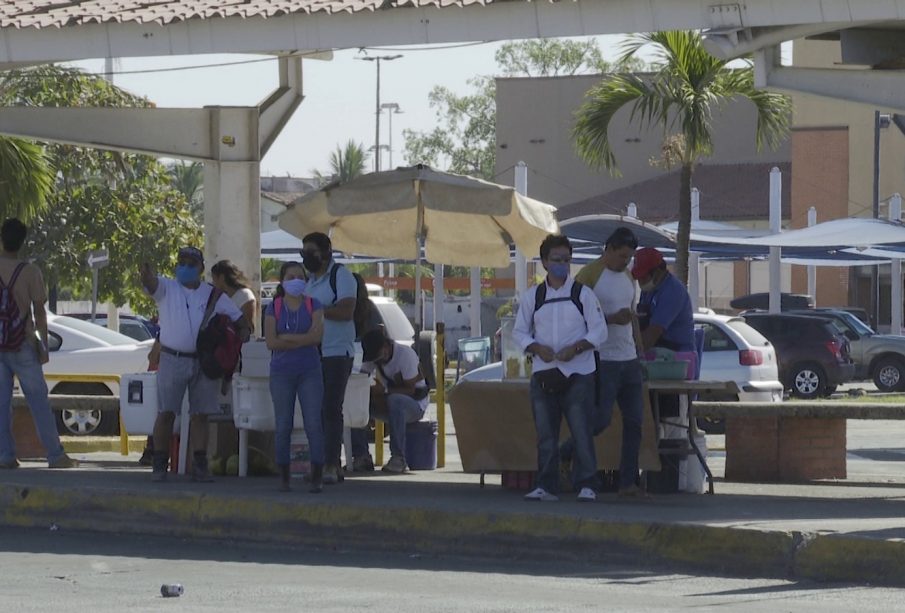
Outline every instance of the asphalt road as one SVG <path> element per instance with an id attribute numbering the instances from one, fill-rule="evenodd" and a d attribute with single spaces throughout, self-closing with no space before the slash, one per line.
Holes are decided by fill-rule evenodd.
<path id="1" fill-rule="evenodd" d="M 779 612 L 905 610 L 905 590 L 792 582 L 776 580 L 690 576 L 666 569 L 655 571 L 592 564 L 549 567 L 535 560 L 476 560 L 459 558 L 376 554 L 351 551 L 307 552 L 216 542 L 198 542 L 158 538 L 120 538 L 45 530 L 22 531 L 0 528 L 0 611 L 108 612 L 177 610 L 182 611 L 389 611 L 404 613 L 519 611 L 662 611 L 684 609 Z M 161 583 L 182 582 L 185 594 L 178 598 L 161 598 Z"/>

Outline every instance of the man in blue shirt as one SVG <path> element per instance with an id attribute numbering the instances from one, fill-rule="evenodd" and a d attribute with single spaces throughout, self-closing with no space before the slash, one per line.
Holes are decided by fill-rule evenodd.
<path id="1" fill-rule="evenodd" d="M 662 254 L 654 248 L 644 248 L 636 251 L 632 272 L 642 291 L 638 308 L 644 348 L 662 347 L 679 352 L 695 352 L 693 314 L 689 295 L 683 284 L 668 271 Z"/>
<path id="2" fill-rule="evenodd" d="M 357 284 L 351 272 L 333 260 L 332 242 L 326 234 L 315 232 L 304 237 L 301 255 L 309 277 L 305 293 L 323 304 L 324 329 L 321 347 L 322 364 L 324 380 L 323 427 L 325 439 L 325 464 L 323 476 L 323 484 L 335 484 L 344 480 L 340 457 L 343 435 L 343 401 L 354 358 L 355 325 L 353 320 L 357 291 Z"/>

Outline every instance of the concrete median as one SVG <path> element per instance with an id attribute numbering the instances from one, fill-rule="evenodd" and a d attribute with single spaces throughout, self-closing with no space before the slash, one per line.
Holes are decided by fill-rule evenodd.
<path id="1" fill-rule="evenodd" d="M 245 540 L 276 545 L 336 549 L 394 550 L 415 553 L 539 558 L 552 560 L 632 560 L 693 570 L 737 575 L 905 585 L 905 543 L 865 538 L 812 535 L 795 531 L 754 529 L 697 522 L 669 522 L 669 507 L 640 514 L 646 516 L 632 522 L 632 506 L 600 502 L 596 505 L 561 504 L 528 506 L 507 492 L 504 505 L 495 493 L 493 505 L 457 504 L 431 504 L 401 496 L 394 502 L 368 503 L 373 494 L 349 495 L 348 489 L 361 487 L 361 481 L 331 489 L 323 496 L 296 494 L 282 497 L 257 487 L 243 493 L 233 478 L 226 488 L 212 487 L 202 494 L 179 483 L 153 488 L 141 474 L 131 488 L 76 484 L 51 484 L 29 479 L 0 484 L 0 506 L 4 525 L 28 527 L 55 525 L 64 530 L 81 530 L 120 534 L 166 534 L 185 538 Z M 418 484 L 428 491 L 438 484 Z M 476 490 L 467 496 L 482 497 Z"/>

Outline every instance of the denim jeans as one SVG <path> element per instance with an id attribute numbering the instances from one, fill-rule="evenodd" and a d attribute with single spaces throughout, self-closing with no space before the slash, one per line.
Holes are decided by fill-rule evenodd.
<path id="1" fill-rule="evenodd" d="M 294 425 L 294 418 L 296 398 L 300 405 L 309 448 L 310 460 L 312 464 L 324 465 L 325 455 L 325 444 L 322 419 L 322 409 L 324 393 L 323 373 L 320 367 L 300 374 L 271 374 L 269 384 L 275 413 L 275 437 L 276 463 L 281 466 L 290 465 L 290 438 Z"/>
<path id="2" fill-rule="evenodd" d="M 375 413 L 375 418 L 388 422 L 390 438 L 390 451 L 392 457 L 405 457 L 406 441 L 406 424 L 419 421 L 424 416 L 424 410 L 421 406 L 420 402 L 407 395 L 399 394 L 389 394 L 386 399 L 386 413 Z"/>
<path id="3" fill-rule="evenodd" d="M 594 487 L 596 480 L 596 459 L 591 431 L 591 419 L 594 405 L 595 387 L 595 374 L 572 375 L 570 388 L 563 393 L 552 394 L 543 391 L 535 377 L 531 378 L 530 388 L 532 408 L 537 436 L 538 475 L 536 485 L 551 493 L 559 492 L 560 464 L 559 443 L 561 422 L 564 416 L 574 439 L 573 473 L 573 486 L 577 489 L 584 487 Z"/>
<path id="4" fill-rule="evenodd" d="M 324 386 L 322 419 L 325 442 L 325 461 L 326 465 L 341 466 L 340 454 L 343 441 L 343 405 L 346 388 L 353 364 L 353 358 L 344 356 L 322 357 L 323 379 Z"/>
<path id="5" fill-rule="evenodd" d="M 642 435 L 643 403 L 643 375 L 639 359 L 624 361 L 600 361 L 598 372 L 599 400 L 594 417 L 594 434 L 601 432 L 609 426 L 612 419 L 614 404 L 618 403 L 623 423 L 620 468 L 620 487 L 624 488 L 636 484 L 639 470 L 639 457 Z"/>
<path id="6" fill-rule="evenodd" d="M 0 461 L 10 463 L 17 457 L 11 430 L 12 426 L 12 413 L 11 408 L 14 376 L 18 378 L 20 389 L 25 396 L 31 412 L 37 434 L 47 452 L 47 458 L 50 463 L 60 458 L 65 454 L 60 441 L 55 419 L 48 400 L 48 390 L 36 349 L 27 341 L 17 352 L 0 352 Z"/>
<path id="7" fill-rule="evenodd" d="M 370 452 L 368 442 L 368 428 L 353 428 L 350 430 L 351 434 L 351 443 L 353 459 L 363 458 L 368 456 Z"/>

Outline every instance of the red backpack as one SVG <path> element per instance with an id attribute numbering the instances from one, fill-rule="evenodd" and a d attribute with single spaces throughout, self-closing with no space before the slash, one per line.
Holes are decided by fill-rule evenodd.
<path id="1" fill-rule="evenodd" d="M 202 322 L 202 326 L 197 338 L 196 349 L 202 372 L 207 377 L 213 379 L 230 379 L 238 367 L 241 355 L 242 342 L 235 324 L 226 314 L 214 314 L 215 305 L 223 293 L 220 289 L 213 288 L 210 295 Z"/>
<path id="2" fill-rule="evenodd" d="M 20 349 L 25 339 L 26 320 L 21 315 L 19 307 L 13 293 L 13 288 L 25 264 L 20 262 L 15 269 L 7 285 L 0 278 L 0 352 L 14 352 Z"/>

